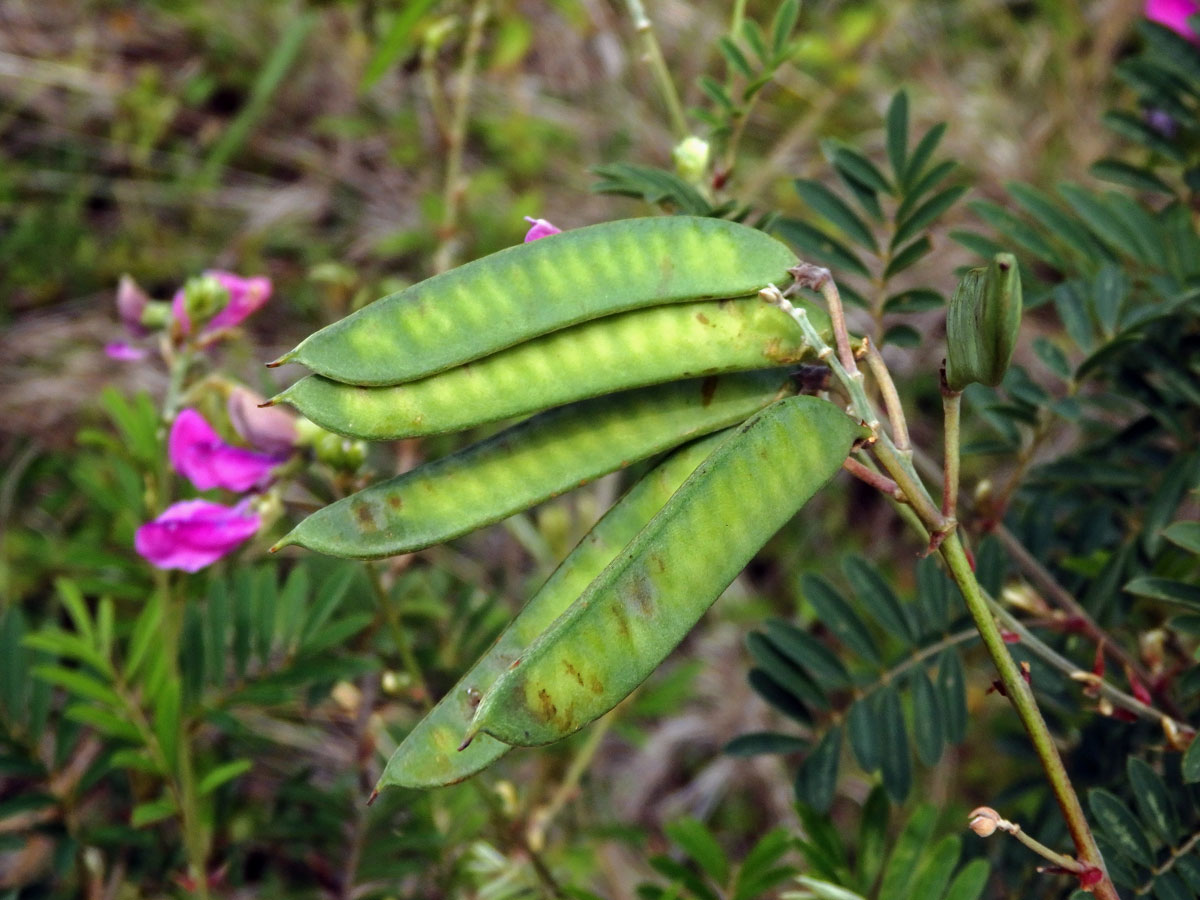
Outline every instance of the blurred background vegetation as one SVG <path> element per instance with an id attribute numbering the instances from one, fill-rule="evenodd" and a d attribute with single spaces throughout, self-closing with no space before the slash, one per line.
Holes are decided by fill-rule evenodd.
<path id="1" fill-rule="evenodd" d="M 164 393 L 166 373 L 106 358 L 102 345 L 122 336 L 112 305 L 117 281 L 126 272 L 159 298 L 207 267 L 271 276 L 276 295 L 219 363 L 267 395 L 281 385 L 260 366 L 313 329 L 396 287 L 520 241 L 531 215 L 567 228 L 653 211 L 641 200 L 591 192 L 592 167 L 619 161 L 670 168 L 674 135 L 624 4 L 610 0 L 236 2 L 9 0 L 0 6 L 0 542 L 0 611 L 20 608 L 29 624 L 62 618 L 60 577 L 116 602 L 118 623 L 134 623 L 153 580 L 129 548 L 143 513 L 139 470 L 153 459 L 153 406 L 131 397 Z M 811 512 L 823 528 L 782 535 L 612 726 L 543 751 L 518 753 L 476 784 L 427 793 L 388 792 L 369 811 L 362 803 L 395 741 L 418 718 L 427 695 L 444 692 L 617 491 L 613 480 L 507 526 L 394 564 L 391 575 L 429 685 L 404 680 L 397 647 L 381 630 L 352 626 L 373 608 L 360 577 L 322 560 L 220 567 L 192 593 L 195 628 L 211 635 L 212 596 L 264 607 L 288 595 L 305 624 L 282 667 L 248 644 L 229 678 L 210 661 L 191 732 L 207 762 L 253 758 L 255 770 L 207 809 L 217 895 L 535 897 L 546 891 L 545 864 L 559 883 L 622 898 L 677 871 L 647 855 L 704 844 L 685 826 L 662 830 L 682 814 L 707 821 L 737 860 L 774 828 L 800 829 L 787 767 L 778 757 L 737 758 L 720 752 L 732 737 L 779 723 L 746 682 L 745 633 L 768 616 L 796 614 L 795 576 L 821 558 L 913 551 L 884 505 L 863 489 L 847 485 L 851 504 L 823 500 Z M 1003 201 L 1013 179 L 1046 189 L 1065 179 L 1093 184 L 1087 167 L 1117 145 L 1100 114 L 1126 97 L 1112 70 L 1137 47 L 1138 1 L 964 0 L 955 3 L 807 0 L 788 57 L 751 111 L 725 189 L 757 210 L 803 214 L 792 178 L 830 178 L 820 141 L 839 138 L 877 159 L 884 154 L 883 116 L 897 87 L 907 88 L 913 133 L 948 122 L 941 153 L 959 161 L 972 198 Z M 190 892 L 175 828 L 127 823 L 131 798 L 147 800 L 137 782 L 108 787 L 114 765 L 76 726 L 60 730 L 46 770 L 0 769 L 0 887 L 17 896 L 138 897 Z M 685 106 L 708 106 L 699 76 L 724 71 L 716 47 L 734 8 L 769 23 L 775 3 L 654 0 L 646 5 Z M 919 795 L 939 807 L 939 834 L 959 828 L 969 807 L 995 796 L 997 749 L 980 740 L 957 747 L 924 775 Z M 938 222 L 919 280 L 947 294 L 970 256 L 947 232 L 978 224 L 963 203 Z M 922 369 L 926 443 L 936 442 L 938 339 L 895 367 Z M 845 788 L 833 820 L 853 833 L 871 788 L 863 778 Z M 452 445 L 440 439 L 374 450 L 380 470 Z M 1001 708 L 982 704 L 991 671 L 974 657 L 967 702 L 981 722 Z M 327 622 L 345 622 L 346 649 L 307 643 Z M 480 43 L 466 104 L 459 96 L 472 40 Z M 1028 325 L 1036 333 L 1057 334 L 1058 322 L 1043 310 Z"/>

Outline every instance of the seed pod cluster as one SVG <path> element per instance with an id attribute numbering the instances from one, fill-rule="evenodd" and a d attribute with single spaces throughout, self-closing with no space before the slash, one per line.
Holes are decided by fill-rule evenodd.
<path id="1" fill-rule="evenodd" d="M 379 785 L 429 786 L 457 782 L 493 762 L 511 744 L 541 744 L 567 735 L 613 707 L 652 671 L 767 538 L 839 468 L 860 432 L 857 424 L 827 401 L 798 395 L 789 369 L 812 355 L 786 314 L 755 296 L 767 284 L 783 285 L 796 261 L 788 249 L 762 232 L 715 218 L 673 217 L 613 222 L 554 235 L 483 258 L 384 298 L 308 338 L 277 362 L 301 362 L 314 372 L 276 397 L 328 429 L 353 438 L 374 440 L 435 434 L 528 415 L 496 435 L 319 509 L 279 542 L 340 556 L 371 559 L 418 550 L 485 526 L 636 461 L 677 450 L 628 492 L 559 567 L 495 645 L 407 738 L 389 764 Z M 828 332 L 828 319 L 814 309 L 817 328 Z M 457 750 L 468 731 L 475 742 Z"/>

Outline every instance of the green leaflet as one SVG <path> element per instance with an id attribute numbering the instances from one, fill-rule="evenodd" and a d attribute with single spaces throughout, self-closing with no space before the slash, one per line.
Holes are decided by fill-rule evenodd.
<path id="1" fill-rule="evenodd" d="M 332 555 L 356 558 L 377 558 L 413 551 L 455 538 L 584 484 L 596 478 L 710 432 L 736 424 L 779 397 L 795 391 L 789 377 L 777 370 L 688 380 L 596 398 L 545 412 L 472 446 L 365 489 L 313 513 L 276 544 L 274 549 L 293 544 Z"/>
<path id="2" fill-rule="evenodd" d="M 333 380 L 362 385 L 398 384 L 426 376 L 574 324 L 618 312 L 682 301 L 752 295 L 769 283 L 783 284 L 797 260 L 783 244 L 756 229 L 720 219 L 678 216 L 615 221 L 572 230 L 501 251 L 426 280 L 380 300 L 306 338 L 272 365 L 296 361 Z"/>
<path id="3" fill-rule="evenodd" d="M 863 429 L 834 405 L 814 397 L 801 396 L 780 400 L 741 426 L 695 471 L 654 518 L 554 624 L 544 632 L 484 696 L 470 729 L 515 745 L 539 745 L 561 739 L 611 709 L 653 671 L 757 551 L 837 471 Z"/>
<path id="4" fill-rule="evenodd" d="M 376 788 L 395 786 L 422 788 L 451 784 L 469 777 L 494 762 L 508 750 L 509 746 L 485 735 L 478 736 L 465 750 L 457 751 L 481 696 L 539 634 L 555 620 L 653 516 L 726 434 L 722 431 L 680 449 L 644 477 L 616 503 L 570 553 L 487 652 L 405 738 L 390 759 Z"/>
<path id="5" fill-rule="evenodd" d="M 515 417 L 610 392 L 691 377 L 798 363 L 812 354 L 787 314 L 755 297 L 654 307 L 612 316 L 565 329 L 417 381 L 386 387 L 352 386 L 314 375 L 299 381 L 274 398 L 274 402 L 286 402 L 315 423 L 340 434 L 369 440 L 394 439 L 462 430 L 483 423 Z M 809 314 L 818 329 L 828 333 L 828 315 L 814 307 Z"/>

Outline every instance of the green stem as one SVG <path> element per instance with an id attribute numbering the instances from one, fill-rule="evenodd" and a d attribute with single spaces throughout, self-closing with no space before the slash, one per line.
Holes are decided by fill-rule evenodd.
<path id="1" fill-rule="evenodd" d="M 689 130 L 681 103 L 655 34 L 652 22 L 647 15 L 640 0 L 626 0 L 626 5 L 642 43 L 646 59 L 667 109 L 676 138 L 682 140 L 688 136 Z"/>
<path id="2" fill-rule="evenodd" d="M 951 532 L 940 547 L 940 553 L 959 588 L 986 647 L 997 669 L 1007 697 L 1014 707 L 1029 736 L 1066 821 L 1081 861 L 1102 871 L 1105 877 L 1093 889 L 1098 900 L 1119 900 L 1068 774 L 1031 690 L 1005 644 L 957 535 Z"/>
<path id="3" fill-rule="evenodd" d="M 414 693 L 418 695 L 424 705 L 428 708 L 431 702 L 424 675 L 398 613 L 393 607 L 383 583 L 381 574 L 375 564 L 369 561 L 364 563 L 376 602 L 380 612 L 387 624 L 399 651 L 404 668 L 410 679 Z"/>
<path id="4" fill-rule="evenodd" d="M 491 10 L 489 0 L 476 0 L 472 7 L 458 80 L 452 120 L 448 137 L 446 174 L 443 195 L 442 223 L 440 230 L 440 242 L 435 252 L 433 265 L 435 273 L 446 271 L 453 266 L 458 243 L 456 236 L 460 209 L 465 189 L 462 179 L 462 161 L 465 147 L 470 101 L 483 35 L 483 27 Z"/>
<path id="5" fill-rule="evenodd" d="M 941 377 L 944 417 L 944 456 L 942 510 L 942 515 L 950 519 L 956 515 L 959 489 L 961 392 L 951 390 L 946 383 L 943 366 Z"/>

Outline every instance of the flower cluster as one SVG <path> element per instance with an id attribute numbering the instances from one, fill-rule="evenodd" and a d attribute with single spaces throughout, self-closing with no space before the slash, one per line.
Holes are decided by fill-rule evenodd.
<path id="1" fill-rule="evenodd" d="M 230 421 L 241 437 L 258 448 L 250 449 L 225 443 L 198 410 L 184 408 L 175 419 L 168 438 L 168 458 L 174 470 L 185 477 L 199 490 L 221 488 L 240 493 L 262 491 L 270 482 L 275 468 L 287 460 L 294 446 L 296 431 L 290 416 L 278 409 L 258 409 L 253 395 L 243 388 L 234 389 L 229 398 Z M 185 500 L 171 505 L 157 518 L 140 526 L 135 537 L 135 550 L 155 566 L 194 572 L 221 558 L 258 532 L 263 522 L 248 496 L 232 507 L 205 500 Z"/>

